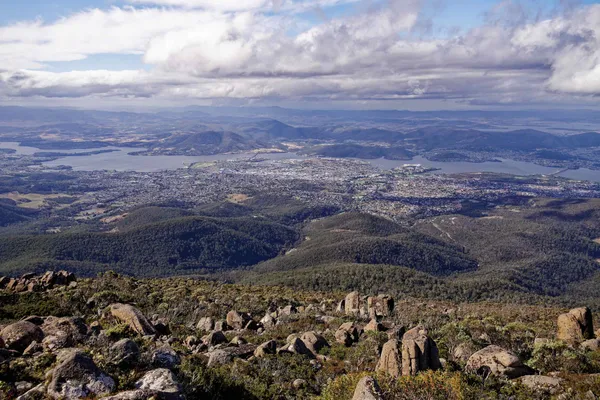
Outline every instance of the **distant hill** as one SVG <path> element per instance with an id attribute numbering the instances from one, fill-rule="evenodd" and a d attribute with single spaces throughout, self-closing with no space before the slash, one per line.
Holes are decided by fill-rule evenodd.
<path id="1" fill-rule="evenodd" d="M 236 125 L 238 131 L 252 137 L 265 140 L 270 139 L 301 140 L 323 138 L 323 129 L 311 127 L 295 127 L 281 122 L 277 120 L 270 119 L 266 120 Z"/>
<path id="2" fill-rule="evenodd" d="M 187 134 L 176 134 L 160 141 L 151 146 L 150 152 L 155 153 L 197 155 L 209 155 L 223 153 L 251 150 L 270 146 L 268 144 L 252 138 L 231 132 L 209 131 Z"/>
<path id="3" fill-rule="evenodd" d="M 410 160 L 415 154 L 401 147 L 366 146 L 365 145 L 349 144 L 336 144 L 334 145 L 319 146 L 305 150 L 306 153 L 325 157 L 348 158 L 374 159 L 383 158 L 391 160 Z"/>
<path id="4" fill-rule="evenodd" d="M 168 218 L 161 220 L 159 209 L 145 210 L 158 221 L 149 223 L 145 220 L 140 220 L 139 213 L 134 214 L 130 222 L 127 218 L 119 224 L 120 231 L 107 233 L 61 233 L 49 235 L 16 235 L 0 237 L 0 273 L 33 270 L 42 270 L 49 265 L 64 265 L 89 274 L 108 269 L 138 276 L 172 275 L 218 269 L 236 268 L 252 265 L 277 255 L 283 247 L 297 241 L 297 232 L 284 226 L 255 218 L 222 219 L 196 216 Z"/>
<path id="5" fill-rule="evenodd" d="M 321 264 L 344 263 L 375 264 L 385 264 L 401 266 L 437 275 L 445 275 L 459 271 L 465 271 L 477 268 L 477 263 L 453 246 L 427 236 L 410 231 L 382 218 L 370 215 L 350 213 L 337 215 L 311 224 L 303 232 L 305 239 L 300 245 L 284 255 L 268 261 L 256 267 L 256 272 L 270 272 L 300 269 Z"/>
<path id="6" fill-rule="evenodd" d="M 594 301 L 594 295 L 600 288 L 600 199 L 583 200 L 536 199 L 528 203 L 511 201 L 510 205 L 480 209 L 478 214 L 468 208 L 467 215 L 448 215 L 420 220 L 412 227 L 405 227 L 381 218 L 365 214 L 347 213 L 314 221 L 303 230 L 303 242 L 284 255 L 262 262 L 250 271 L 234 274 L 233 278 L 244 282 L 279 285 L 316 290 L 349 290 L 353 288 L 366 292 L 383 292 L 395 294 L 466 300 L 487 300 L 548 301 L 542 299 L 555 298 L 576 303 Z"/>
<path id="7" fill-rule="evenodd" d="M 38 213 L 34 210 L 26 209 L 18 207 L 11 200 L 0 199 L 0 226 L 6 226 L 14 223 L 23 222 L 30 220 L 30 218 Z"/>
<path id="8" fill-rule="evenodd" d="M 406 134 L 406 139 L 421 149 L 430 151 L 441 148 L 470 150 L 471 151 L 495 151 L 502 150 L 525 151 L 534 151 L 540 149 L 571 149 L 600 146 L 600 134 L 592 132 L 566 136 L 559 136 L 535 130 L 520 130 L 505 132 L 493 132 L 473 130 L 462 130 L 447 128 L 422 128 Z"/>

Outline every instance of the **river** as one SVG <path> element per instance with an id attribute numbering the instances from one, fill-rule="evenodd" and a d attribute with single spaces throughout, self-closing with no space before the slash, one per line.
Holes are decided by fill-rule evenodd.
<path id="1" fill-rule="evenodd" d="M 63 157 L 43 164 L 49 167 L 55 167 L 61 165 L 71 166 L 75 171 L 112 170 L 122 171 L 129 170 L 144 172 L 151 172 L 177 169 L 196 162 L 203 162 L 248 159 L 254 156 L 254 153 L 223 154 L 204 156 L 169 156 L 165 155 L 151 156 L 136 156 L 128 153 L 144 150 L 139 148 L 109 147 L 98 149 L 52 150 L 42 150 L 32 147 L 22 146 L 14 142 L 0 142 L 0 148 L 16 150 L 17 154 L 29 155 L 43 151 L 51 151 L 74 154 L 96 150 L 116 150 L 111 152 L 88 155 Z M 364 160 L 381 169 L 390 169 L 401 166 L 407 163 L 420 164 L 424 166 L 441 169 L 436 172 L 449 174 L 456 173 L 492 172 L 526 176 L 527 175 L 542 175 L 555 174 L 561 169 L 541 166 L 533 163 L 504 159 L 499 162 L 470 163 L 466 162 L 434 162 L 418 156 L 409 161 L 403 160 L 388 160 L 384 159 Z M 567 170 L 556 175 L 572 179 L 600 182 L 600 172 L 582 168 L 577 170 Z M 256 156 L 268 159 L 298 159 L 309 158 L 293 153 L 267 153 Z"/>

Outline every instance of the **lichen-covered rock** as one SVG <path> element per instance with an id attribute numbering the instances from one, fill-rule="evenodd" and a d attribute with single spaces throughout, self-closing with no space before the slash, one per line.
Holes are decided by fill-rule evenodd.
<path id="1" fill-rule="evenodd" d="M 24 350 L 22 354 L 25 356 L 31 356 L 44 351 L 44 346 L 40 343 L 34 341 Z"/>
<path id="2" fill-rule="evenodd" d="M 353 342 L 358 342 L 360 337 L 360 331 L 357 326 L 354 322 L 348 322 L 341 324 L 338 329 L 338 331 L 342 330 L 347 332 L 350 336 Z"/>
<path id="3" fill-rule="evenodd" d="M 344 345 L 344 346 L 349 347 L 354 343 L 354 341 L 351 335 L 347 331 L 342 329 L 338 329 L 334 334 L 336 341 L 337 342 Z"/>
<path id="4" fill-rule="evenodd" d="M 475 373 L 482 374 L 490 374 L 498 376 L 504 376 L 508 378 L 515 378 L 533 373 L 531 369 L 522 363 L 518 356 L 513 353 L 498 346 L 491 345 L 473 354 L 467 362 L 466 369 Z"/>
<path id="5" fill-rule="evenodd" d="M 389 340 L 394 339 L 401 341 L 403 337 L 403 336 L 406 332 L 406 328 L 405 327 L 400 325 L 401 326 L 394 326 L 391 328 L 386 332 Z"/>
<path id="6" fill-rule="evenodd" d="M 17 397 L 17 400 L 37 400 L 42 399 L 46 397 L 46 388 L 44 384 L 40 383 L 39 385 L 35 386 L 28 390 L 24 393 Z"/>
<path id="7" fill-rule="evenodd" d="M 207 366 L 212 367 L 218 365 L 226 364 L 232 362 L 234 358 L 239 358 L 246 359 L 252 356 L 257 348 L 257 346 L 252 344 L 245 344 L 240 346 L 234 347 L 227 347 L 219 349 L 214 350 L 207 353 L 208 359 Z"/>
<path id="8" fill-rule="evenodd" d="M 49 397 L 57 399 L 81 399 L 105 395 L 111 393 L 115 388 L 115 383 L 113 379 L 99 369 L 91 358 L 81 351 L 74 349 L 70 349 L 62 352 L 58 357 L 58 364 L 51 373 L 50 382 L 47 389 L 47 393 Z"/>
<path id="9" fill-rule="evenodd" d="M 117 303 L 109 306 L 111 315 L 120 321 L 127 324 L 134 331 L 141 335 L 156 335 L 156 330 L 139 309 L 127 304 Z"/>
<path id="10" fill-rule="evenodd" d="M 558 327 L 557 334 L 557 339 L 571 343 L 578 343 L 588 339 L 594 338 L 594 331 L 593 327 L 592 314 L 589 308 L 585 307 L 570 310 L 568 313 L 559 315 L 557 323 Z"/>
<path id="11" fill-rule="evenodd" d="M 378 384 L 374 378 L 369 376 L 366 376 L 361 379 L 356 386 L 352 400 L 382 400 L 382 392 Z"/>
<path id="12" fill-rule="evenodd" d="M 244 345 L 242 344 L 247 344 L 247 342 L 243 337 L 239 336 L 235 336 L 229 343 L 232 345 L 237 346 Z"/>
<path id="13" fill-rule="evenodd" d="M 125 338 L 118 341 L 111 346 L 110 350 L 111 362 L 118 365 L 124 366 L 128 366 L 134 364 L 139 360 L 140 354 L 140 350 L 137 344 L 133 340 Z"/>
<path id="14" fill-rule="evenodd" d="M 137 381 L 135 385 L 137 389 L 149 391 L 158 394 L 158 398 L 163 398 L 174 399 L 182 397 L 181 387 L 173 373 L 169 369 L 161 368 L 147 372 L 141 379 Z"/>
<path id="15" fill-rule="evenodd" d="M 404 333 L 402 343 L 402 375 L 416 375 L 418 372 L 430 369 L 435 370 L 440 369 L 441 365 L 439 357 L 439 352 L 436 343 L 427 335 L 427 331 L 420 325 Z"/>
<path id="16" fill-rule="evenodd" d="M 268 312 L 260 321 L 260 323 L 263 327 L 267 329 L 271 328 L 276 325 L 276 321 Z"/>
<path id="17" fill-rule="evenodd" d="M 171 348 L 167 346 L 155 350 L 152 354 L 152 364 L 157 367 L 171 369 L 175 368 L 181 364 L 181 359 L 179 355 Z"/>
<path id="18" fill-rule="evenodd" d="M 210 347 L 211 346 L 215 346 L 227 342 L 227 339 L 223 332 L 219 331 L 215 331 L 202 338 L 204 344 Z"/>
<path id="19" fill-rule="evenodd" d="M 580 344 L 580 348 L 585 350 L 594 351 L 598 350 L 600 347 L 600 339 L 590 339 L 585 341 Z"/>
<path id="20" fill-rule="evenodd" d="M 184 341 L 185 346 L 189 349 L 192 349 L 202 342 L 201 341 L 198 337 L 191 335 L 189 336 L 187 336 Z"/>
<path id="21" fill-rule="evenodd" d="M 212 317 L 202 317 L 199 321 L 196 326 L 196 330 L 197 329 L 202 332 L 211 332 L 214 328 L 215 323 Z"/>
<path id="22" fill-rule="evenodd" d="M 62 331 L 58 331 L 51 335 L 45 336 L 42 341 L 42 345 L 45 350 L 52 352 L 63 349 L 75 346 L 75 343 L 71 336 L 69 336 L 66 332 Z"/>
<path id="23" fill-rule="evenodd" d="M 311 358 L 315 357 L 314 353 L 309 350 L 301 339 L 294 337 L 288 343 L 288 344 L 281 349 L 278 350 L 278 352 L 287 352 L 295 354 L 305 355 Z"/>
<path id="24" fill-rule="evenodd" d="M 371 296 L 367 298 L 367 311 L 370 318 L 386 317 L 392 315 L 394 308 L 394 301 L 392 297 L 387 295 L 380 295 L 378 296 Z"/>
<path id="25" fill-rule="evenodd" d="M 79 317 L 66 317 L 62 318 L 52 317 L 45 318 L 41 327 L 42 331 L 47 335 L 51 335 L 58 331 L 62 331 L 66 332 L 77 342 L 84 340 L 88 332 L 88 328 L 83 319 Z"/>
<path id="26" fill-rule="evenodd" d="M 475 350 L 471 344 L 467 343 L 460 343 L 454 350 L 452 354 L 455 361 L 466 363 L 471 355 L 475 352 Z"/>
<path id="27" fill-rule="evenodd" d="M 392 339 L 385 343 L 382 349 L 381 355 L 376 367 L 376 371 L 382 371 L 394 377 L 399 377 L 402 373 L 402 361 L 400 351 L 398 346 L 398 342 L 396 339 Z"/>
<path id="28" fill-rule="evenodd" d="M 233 310 L 227 314 L 226 321 L 228 326 L 235 330 L 242 330 L 251 319 L 251 317 L 246 313 L 239 313 Z"/>
<path id="29" fill-rule="evenodd" d="M 279 314 L 283 316 L 289 316 L 298 312 L 297 308 L 293 305 L 287 305 L 281 309 Z"/>
<path id="30" fill-rule="evenodd" d="M 216 331 L 222 331 L 222 332 L 230 330 L 231 328 L 227 323 L 225 320 L 220 320 L 215 322 L 214 329 Z"/>
<path id="31" fill-rule="evenodd" d="M 554 377 L 545 376 L 539 375 L 526 375 L 519 378 L 519 382 L 523 385 L 532 390 L 536 392 L 548 395 L 555 395 L 561 391 L 561 387 L 562 379 Z"/>
<path id="32" fill-rule="evenodd" d="M 138 389 L 134 390 L 131 390 L 115 394 L 107 397 L 103 397 L 103 400 L 147 400 L 152 399 L 158 397 L 159 393 L 155 391 L 143 389 Z M 164 395 L 159 397 L 165 397 Z"/>
<path id="33" fill-rule="evenodd" d="M 272 340 L 270 340 L 264 343 L 263 343 L 257 347 L 254 353 L 254 357 L 261 358 L 267 355 L 271 355 L 276 354 L 277 350 L 277 345 L 276 341 Z"/>
<path id="34" fill-rule="evenodd" d="M 19 321 L 3 328 L 0 332 L 0 338 L 2 338 L 5 347 L 9 349 L 21 352 L 27 348 L 33 341 L 40 342 L 44 339 L 44 334 L 41 328 L 30 322 L 24 321 Z"/>
<path id="35" fill-rule="evenodd" d="M 383 331 L 384 328 L 382 324 L 375 319 L 373 319 L 362 329 L 366 332 L 378 332 Z"/>
<path id="36" fill-rule="evenodd" d="M 361 299 L 360 294 L 356 291 L 355 291 L 348 294 L 345 299 L 344 304 L 344 310 L 347 315 L 358 315 L 360 312 L 361 304 Z"/>
<path id="37" fill-rule="evenodd" d="M 301 339 L 309 350 L 316 356 L 320 351 L 322 349 L 326 347 L 330 347 L 330 346 L 326 339 L 322 336 L 315 333 L 316 332 L 309 331 L 302 334 Z"/>

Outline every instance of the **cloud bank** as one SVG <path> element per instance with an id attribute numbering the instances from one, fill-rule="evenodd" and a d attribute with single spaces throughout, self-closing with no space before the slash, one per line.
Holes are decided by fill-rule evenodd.
<path id="1" fill-rule="evenodd" d="M 474 105 L 556 104 L 569 103 L 594 104 L 600 91 L 600 5 L 583 6 L 545 18 L 530 19 L 508 14 L 508 18 L 489 18 L 488 23 L 456 35 L 422 36 L 417 33 L 423 22 L 423 4 L 416 0 L 392 0 L 384 2 L 360 2 L 336 0 L 315 0 L 311 2 L 284 0 L 213 1 L 203 0 L 130 0 L 132 6 L 85 10 L 51 23 L 36 20 L 0 27 L 0 98 L 44 97 L 121 97 L 201 99 L 239 99 L 258 100 L 289 99 L 312 102 L 422 100 L 433 99 Z M 50 72 L 51 63 L 75 61 L 102 54 L 140 56 L 144 69 Z M 338 18 L 309 21 L 302 14 L 307 8 L 320 9 L 349 2 L 357 11 Z M 513 3 L 502 1 L 503 13 Z"/>

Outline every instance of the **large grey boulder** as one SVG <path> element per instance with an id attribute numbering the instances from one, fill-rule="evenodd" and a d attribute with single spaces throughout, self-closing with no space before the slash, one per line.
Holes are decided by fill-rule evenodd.
<path id="1" fill-rule="evenodd" d="M 376 371 L 381 371 L 386 373 L 396 378 L 402 374 L 402 361 L 401 354 L 399 348 L 398 342 L 396 339 L 392 339 L 385 343 L 382 349 L 381 355 L 376 367 Z"/>
<path id="2" fill-rule="evenodd" d="M 15 350 L 21 352 L 27 348 L 31 343 L 35 341 L 39 343 L 43 340 L 44 334 L 41 328 L 30 322 L 24 321 L 19 321 L 3 328 L 0 332 L 0 337 L 4 343 L 4 347 L 11 350 Z"/>
<path id="3" fill-rule="evenodd" d="M 211 317 L 202 317 L 197 324 L 196 327 L 199 331 L 206 332 L 210 332 L 214 329 L 215 323 L 213 318 Z"/>
<path id="4" fill-rule="evenodd" d="M 277 345 L 276 341 L 272 340 L 270 340 L 258 346 L 254 352 L 254 356 L 258 358 L 261 358 L 266 356 L 267 355 L 271 355 L 276 354 L 277 350 Z"/>
<path id="5" fill-rule="evenodd" d="M 561 384 L 563 381 L 562 379 L 555 377 L 546 376 L 540 375 L 526 375 L 518 379 L 519 382 L 528 388 L 533 391 L 551 396 L 556 394 L 561 391 Z"/>
<path id="6" fill-rule="evenodd" d="M 373 377 L 367 376 L 361 379 L 356 386 L 354 394 L 351 400 L 382 400 L 382 392 L 376 380 Z"/>
<path id="7" fill-rule="evenodd" d="M 394 308 L 394 301 L 392 297 L 387 295 L 380 295 L 378 296 L 371 296 L 367 298 L 367 311 L 370 318 L 386 317 L 392 315 Z"/>
<path id="8" fill-rule="evenodd" d="M 593 323 L 591 310 L 587 307 L 583 307 L 570 310 L 568 313 L 559 315 L 557 323 L 558 328 L 557 333 L 557 339 L 571 343 L 578 343 L 588 339 L 594 339 L 594 334 Z"/>
<path id="9" fill-rule="evenodd" d="M 156 335 L 156 330 L 139 309 L 127 304 L 116 303 L 109 306 L 110 312 L 113 317 L 129 326 L 133 330 L 139 334 L 144 336 L 149 335 Z"/>
<path id="10" fill-rule="evenodd" d="M 227 339 L 225 335 L 222 331 L 214 331 L 202 338 L 202 340 L 205 345 L 210 347 L 218 345 L 227 342 Z"/>
<path id="11" fill-rule="evenodd" d="M 94 397 L 99 397 L 108 394 L 114 390 L 116 386 L 113 379 L 97 367 L 91 357 L 79 350 L 75 349 L 68 349 L 60 353 L 57 358 L 58 364 L 51 373 L 50 382 L 47 389 L 47 393 L 49 397 L 57 399 L 80 399 Z"/>
<path id="12" fill-rule="evenodd" d="M 157 367 L 171 369 L 175 368 L 181 364 L 181 359 L 175 350 L 168 346 L 164 346 L 155 350 L 152 354 L 152 364 Z"/>
<path id="13" fill-rule="evenodd" d="M 251 317 L 246 313 L 239 313 L 233 309 L 227 314 L 226 318 L 226 322 L 228 326 L 235 330 L 242 330 L 251 319 Z"/>
<path id="14" fill-rule="evenodd" d="M 361 305 L 361 299 L 360 294 L 356 291 L 355 291 L 348 294 L 345 299 L 344 304 L 344 310 L 347 315 L 352 315 L 356 316 L 360 313 Z"/>
<path id="15" fill-rule="evenodd" d="M 439 352 L 436 343 L 427 335 L 427 331 L 420 325 L 404 333 L 402 343 L 402 375 L 416 375 L 418 372 L 430 369 L 436 370 L 441 368 L 441 363 L 439 357 Z"/>
<path id="16" fill-rule="evenodd" d="M 173 373 L 168 369 L 160 368 L 147 372 L 141 379 L 137 381 L 135 385 L 137 389 L 147 391 L 152 393 L 156 393 L 158 398 L 169 399 L 175 399 L 183 397 L 181 391 L 181 387 Z"/>
<path id="17" fill-rule="evenodd" d="M 304 343 L 307 348 L 316 356 L 322 349 L 326 347 L 330 347 L 330 346 L 326 339 L 322 336 L 312 331 L 302 333 L 301 339 Z"/>
<path id="18" fill-rule="evenodd" d="M 118 365 L 126 366 L 134 364 L 139 360 L 140 355 L 140 351 L 139 347 L 132 339 L 125 338 L 118 341 L 111 346 L 110 351 L 111 362 Z"/>
<path id="19" fill-rule="evenodd" d="M 490 374 L 498 376 L 503 376 L 511 379 L 521 377 L 519 376 L 528 375 L 533 373 L 532 369 L 523 364 L 517 355 L 507 350 L 495 345 L 491 345 L 474 353 L 468 360 L 466 366 L 466 370 L 480 374 Z"/>
<path id="20" fill-rule="evenodd" d="M 235 358 L 239 358 L 246 359 L 252 356 L 257 348 L 257 346 L 252 344 L 245 344 L 240 346 L 232 347 L 227 347 L 219 349 L 214 350 L 207 353 L 208 359 L 207 365 L 210 367 L 218 365 L 226 364 L 232 362 Z"/>

